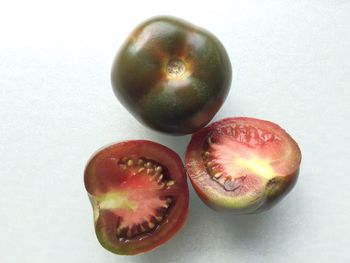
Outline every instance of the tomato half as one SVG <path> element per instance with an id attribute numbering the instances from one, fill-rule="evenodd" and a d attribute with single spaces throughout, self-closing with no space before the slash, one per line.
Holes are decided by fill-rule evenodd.
<path id="1" fill-rule="evenodd" d="M 86 189 L 93 207 L 95 230 L 98 239 L 102 246 L 111 252 L 130 255 L 148 251 L 162 244 L 173 236 L 184 224 L 188 214 L 189 196 L 186 174 L 181 159 L 176 153 L 164 146 L 150 141 L 137 140 L 117 143 L 102 149 L 92 156 L 85 169 L 84 180 Z"/>
<path id="2" fill-rule="evenodd" d="M 301 158 L 301 153 L 297 144 L 288 133 L 276 124 L 268 121 L 251 118 L 228 118 L 212 124 L 193 135 L 186 152 L 186 168 L 194 188 L 202 200 L 209 206 L 215 209 L 231 211 L 237 213 L 250 213 L 260 211 L 271 207 L 291 190 L 297 180 Z"/>
<path id="3" fill-rule="evenodd" d="M 220 108 L 228 94 L 231 82 L 231 64 L 225 48 L 216 37 L 207 31 L 177 18 L 163 16 L 150 19 L 137 27 L 128 38 L 117 54 L 112 67 L 111 78 L 114 92 L 122 104 L 142 123 L 158 131 L 175 134 L 186 134 L 191 133 L 205 126 L 213 117 Z"/>

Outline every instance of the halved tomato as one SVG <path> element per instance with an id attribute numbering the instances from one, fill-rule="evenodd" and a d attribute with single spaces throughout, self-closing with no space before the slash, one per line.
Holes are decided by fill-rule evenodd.
<path id="1" fill-rule="evenodd" d="M 186 168 L 194 188 L 202 200 L 209 206 L 215 209 L 232 211 L 236 213 L 251 213 L 269 208 L 289 192 L 296 182 L 298 176 L 301 159 L 301 152 L 297 144 L 288 133 L 276 124 L 268 121 L 251 118 L 228 118 L 212 124 L 193 135 L 186 152 Z"/>
<path id="2" fill-rule="evenodd" d="M 104 148 L 93 155 L 86 167 L 84 178 L 86 189 L 93 207 L 95 228 L 97 237 L 102 246 L 111 252 L 130 255 L 148 251 L 160 245 L 171 238 L 184 224 L 188 214 L 189 196 L 186 174 L 181 159 L 176 153 L 164 146 L 150 141 L 137 140 L 117 143 Z"/>

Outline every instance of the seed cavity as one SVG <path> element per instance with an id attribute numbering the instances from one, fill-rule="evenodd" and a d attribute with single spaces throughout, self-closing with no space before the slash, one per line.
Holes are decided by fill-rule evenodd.
<path id="1" fill-rule="evenodd" d="M 176 181 L 170 178 L 166 168 L 162 167 L 159 163 L 143 158 L 138 158 L 134 156 L 124 157 L 118 160 L 118 165 L 124 170 L 128 170 L 128 176 L 146 176 L 151 181 L 155 183 L 160 191 L 166 190 L 167 188 L 176 186 Z M 173 199 L 170 195 L 166 197 L 160 197 L 161 205 L 148 215 L 138 224 L 129 226 L 124 226 L 127 224 L 122 224 L 123 218 L 119 216 L 116 225 L 116 237 L 120 239 L 130 239 L 137 238 L 150 232 L 155 230 L 164 221 L 172 206 Z"/>
<path id="2" fill-rule="evenodd" d="M 210 149 L 209 149 L 203 153 L 203 161 L 207 171 L 212 180 L 216 181 L 219 185 L 220 185 L 227 191 L 234 191 L 240 187 L 245 179 L 247 175 L 236 178 L 232 178 L 232 177 L 227 175 L 223 172 L 223 168 L 218 164 L 217 163 L 210 151 Z"/>
<path id="3" fill-rule="evenodd" d="M 225 169 L 217 158 L 222 158 L 213 152 L 217 144 L 221 143 L 223 139 L 229 139 L 246 145 L 253 148 L 261 147 L 268 143 L 281 141 L 281 138 L 275 135 L 268 130 L 254 127 L 250 125 L 244 124 L 231 123 L 224 126 L 218 127 L 210 133 L 208 135 L 205 141 L 202 156 L 203 162 L 210 177 L 220 185 L 227 191 L 234 191 L 241 186 L 246 176 L 242 176 L 237 178 L 232 178 L 225 173 Z M 262 169 L 266 167 L 258 162 L 254 167 L 261 175 Z M 274 186 L 275 182 L 270 182 L 268 186 Z M 270 175 L 270 171 L 266 170 L 266 174 Z"/>
<path id="4" fill-rule="evenodd" d="M 222 127 L 217 127 L 213 132 L 209 134 L 207 140 L 206 140 L 208 148 L 209 148 L 211 144 L 216 142 L 220 136 L 226 136 L 230 137 L 236 141 L 246 144 L 252 147 L 255 147 L 263 145 L 267 143 L 281 141 L 279 137 L 266 130 L 248 125 L 244 125 L 242 124 L 238 125 L 234 124 L 228 124 Z M 207 153 L 203 154 L 206 155 Z"/>
<path id="5" fill-rule="evenodd" d="M 122 227 L 121 225 L 122 217 L 117 217 L 121 220 L 117 220 L 116 237 L 119 238 L 123 239 L 127 238 L 130 239 L 138 237 L 140 235 L 146 234 L 152 231 L 153 231 L 162 223 L 166 216 L 170 208 L 172 202 L 173 202 L 172 198 L 169 197 L 165 199 L 164 207 L 159 207 L 161 208 L 156 209 L 155 213 L 153 216 L 149 216 L 149 218 L 143 220 L 141 224 L 134 225 L 131 227 Z"/>
<path id="6" fill-rule="evenodd" d="M 150 181 L 155 181 L 159 183 L 159 185 L 165 185 L 170 186 L 176 184 L 171 182 L 170 178 L 163 173 L 164 172 L 164 168 L 160 165 L 159 164 L 152 161 L 141 158 L 129 157 L 124 157 L 119 160 L 118 161 L 119 166 L 124 170 L 129 169 L 136 169 L 131 173 L 136 175 L 145 173 L 150 176 Z M 168 181 L 170 181 L 169 185 Z"/>

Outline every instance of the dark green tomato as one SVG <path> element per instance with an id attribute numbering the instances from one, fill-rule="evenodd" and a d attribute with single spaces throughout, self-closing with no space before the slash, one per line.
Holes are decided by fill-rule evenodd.
<path id="1" fill-rule="evenodd" d="M 231 82 L 231 66 L 229 58 L 223 46 L 217 38 L 207 31 L 181 20 L 171 17 L 156 17 L 145 22 L 135 29 L 118 52 L 113 65 L 111 74 L 113 90 L 119 100 L 140 122 L 158 131 L 175 134 L 188 134 L 196 131 L 208 124 L 220 108 L 228 94 Z"/>

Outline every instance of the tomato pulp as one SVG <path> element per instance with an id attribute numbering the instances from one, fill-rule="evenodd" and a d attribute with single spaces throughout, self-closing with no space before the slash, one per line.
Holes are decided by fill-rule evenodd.
<path id="1" fill-rule="evenodd" d="M 271 207 L 290 191 L 296 182 L 298 176 L 301 159 L 301 153 L 297 144 L 288 133 L 276 124 L 268 121 L 251 118 L 228 118 L 212 124 L 193 135 L 186 152 L 186 168 L 193 186 L 200 197 L 208 206 L 218 210 L 226 210 L 237 213 L 250 213 L 264 210 Z"/>
<path id="2" fill-rule="evenodd" d="M 184 224 L 188 214 L 189 196 L 185 170 L 180 158 L 176 153 L 164 146 L 150 141 L 138 140 L 117 143 L 104 148 L 92 156 L 85 169 L 84 180 L 86 189 L 93 207 L 95 230 L 98 239 L 102 246 L 113 253 L 131 255 L 147 251 L 159 246 L 172 237 Z"/>

